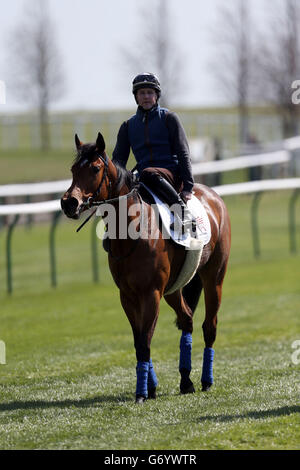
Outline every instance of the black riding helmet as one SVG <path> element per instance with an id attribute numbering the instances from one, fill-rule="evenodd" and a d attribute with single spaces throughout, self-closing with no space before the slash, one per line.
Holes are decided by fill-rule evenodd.
<path id="1" fill-rule="evenodd" d="M 139 89 L 144 88 L 154 88 L 157 94 L 157 99 L 159 99 L 161 94 L 161 89 L 160 84 L 158 79 L 154 74 L 150 73 L 145 73 L 137 75 L 133 80 L 132 85 L 132 91 L 136 98 L 136 94 Z"/>

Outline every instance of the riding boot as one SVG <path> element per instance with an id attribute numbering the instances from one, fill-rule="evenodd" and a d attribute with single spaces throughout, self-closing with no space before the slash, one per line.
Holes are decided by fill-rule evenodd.
<path id="1" fill-rule="evenodd" d="M 177 231 L 184 229 L 192 229 L 194 232 L 196 228 L 196 222 L 187 206 L 172 185 L 165 179 L 161 176 L 155 173 L 146 172 L 142 174 L 140 181 L 145 183 L 162 201 L 167 203 L 174 211 L 174 220 L 170 227 L 174 232 L 174 228 Z"/>

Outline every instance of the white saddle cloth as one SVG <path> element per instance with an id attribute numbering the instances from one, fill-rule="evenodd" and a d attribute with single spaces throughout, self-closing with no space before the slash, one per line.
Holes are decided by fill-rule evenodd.
<path id="1" fill-rule="evenodd" d="M 197 197 L 193 193 L 191 200 L 187 200 L 187 206 L 196 221 L 196 236 L 192 237 L 190 231 L 186 230 L 183 234 L 174 231 L 169 228 L 174 220 L 174 216 L 166 204 L 159 199 L 149 188 L 143 185 L 152 196 L 158 209 L 163 225 L 163 233 L 165 238 L 172 238 L 173 241 L 189 249 L 195 249 L 198 242 L 204 246 L 210 241 L 211 235 L 211 228 L 209 219 L 206 211 L 204 207 Z"/>
<path id="2" fill-rule="evenodd" d="M 186 251 L 185 261 L 176 281 L 163 295 L 168 295 L 185 286 L 194 276 L 200 264 L 203 247 L 210 241 L 211 235 L 211 228 L 209 219 L 205 209 L 201 202 L 193 194 L 191 199 L 187 203 L 187 207 L 191 212 L 196 221 L 196 237 L 192 237 L 190 231 L 185 231 L 183 234 L 177 233 L 170 229 L 170 226 L 174 220 L 174 216 L 169 209 L 166 204 L 161 201 L 149 188 L 143 185 L 152 196 L 156 204 L 162 221 L 164 238 L 170 238 L 176 243 L 185 247 Z"/>

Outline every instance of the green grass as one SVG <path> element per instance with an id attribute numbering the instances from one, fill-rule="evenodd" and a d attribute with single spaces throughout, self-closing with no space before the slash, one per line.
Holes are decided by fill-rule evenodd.
<path id="1" fill-rule="evenodd" d="M 0 153 L 0 184 L 8 184 L 29 182 L 42 181 L 48 181 L 64 179 L 71 177 L 70 169 L 72 160 L 76 152 L 70 147 L 70 151 L 62 150 L 53 150 L 43 153 L 41 151 L 29 149 L 15 150 L 2 150 Z"/>
<path id="2" fill-rule="evenodd" d="M 53 149 L 43 153 L 39 150 L 28 149 L 12 150 L 0 150 L 0 185 L 5 184 L 24 183 L 59 180 L 71 178 L 71 174 L 70 169 L 75 156 L 75 150 L 71 140 L 69 149 L 57 150 Z M 129 168 L 133 168 L 134 164 L 132 156 L 129 163 Z M 111 157 L 112 149 L 108 147 L 107 152 Z"/>
<path id="3" fill-rule="evenodd" d="M 71 178 L 70 168 L 75 155 L 75 151 L 71 141 L 69 150 L 67 149 L 59 150 L 53 149 L 43 153 L 39 150 L 26 149 L 14 150 L 0 150 L 0 185 L 4 184 L 25 183 L 59 180 Z M 226 184 L 244 181 L 247 181 L 248 177 L 247 169 L 241 169 L 223 173 L 220 184 Z M 133 168 L 136 163 L 131 152 L 128 163 L 126 168 Z M 214 185 L 211 175 L 207 175 L 202 181 L 206 184 L 212 186 Z M 107 152 L 110 157 L 112 154 L 113 148 L 108 147 Z"/>
<path id="4" fill-rule="evenodd" d="M 299 404 L 299 366 L 292 363 L 292 342 L 300 337 L 299 311 L 300 307 L 300 255 L 290 255 L 287 225 L 288 192 L 279 192 L 263 196 L 259 216 L 262 256 L 258 261 L 253 259 L 249 220 L 251 197 L 226 197 L 232 221 L 232 251 L 219 318 L 214 371 L 215 383 L 211 391 L 205 394 L 200 391 L 202 352 L 204 346 L 201 327 L 204 313 L 203 298 L 196 312 L 193 340 L 193 365 L 192 376 L 196 389 L 196 394 L 185 396 L 179 395 L 179 333 L 174 324 L 175 315 L 163 300 L 159 319 L 152 343 L 152 357 L 159 381 L 157 400 L 137 407 L 134 402 L 135 378 L 135 355 L 131 330 L 120 304 L 117 288 L 113 284 L 103 249 L 99 249 L 100 285 L 92 284 L 90 243 L 91 225 L 76 234 L 77 222 L 61 221 L 57 231 L 57 257 L 58 285 L 56 289 L 50 289 L 48 250 L 49 225 L 37 225 L 29 229 L 18 225 L 13 236 L 13 269 L 14 291 L 11 296 L 6 295 L 5 262 L 3 254 L 0 261 L 0 290 L 1 312 L 0 339 L 5 340 L 7 365 L 0 365 L 0 449 L 250 449 L 300 449 Z M 0 232 L 0 252 L 5 253 L 5 232 Z M 300 247 L 298 221 L 298 243 Z"/>

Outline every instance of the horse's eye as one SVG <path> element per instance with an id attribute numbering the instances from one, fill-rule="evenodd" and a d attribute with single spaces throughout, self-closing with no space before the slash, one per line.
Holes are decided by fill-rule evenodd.
<path id="1" fill-rule="evenodd" d="M 95 166 L 93 166 L 92 169 L 95 174 L 99 173 L 100 169 L 99 167 Z"/>

